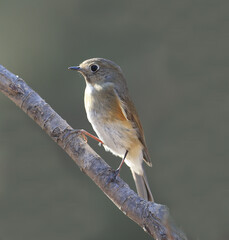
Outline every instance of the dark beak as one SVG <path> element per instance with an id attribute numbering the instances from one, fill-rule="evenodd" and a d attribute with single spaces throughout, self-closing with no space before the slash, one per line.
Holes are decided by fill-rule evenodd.
<path id="1" fill-rule="evenodd" d="M 80 67 L 78 66 L 72 66 L 67 68 L 70 70 L 74 70 L 79 71 L 80 69 Z"/>

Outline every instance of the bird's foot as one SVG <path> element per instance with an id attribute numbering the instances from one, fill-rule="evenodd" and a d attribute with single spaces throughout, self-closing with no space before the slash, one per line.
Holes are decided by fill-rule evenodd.
<path id="1" fill-rule="evenodd" d="M 75 135 L 81 134 L 83 138 L 85 141 L 86 142 L 87 142 L 87 138 L 83 132 L 85 130 L 81 129 L 67 129 L 65 134 L 64 137 L 66 139 L 67 139 L 72 135 L 77 134 Z"/>
<path id="2" fill-rule="evenodd" d="M 120 169 L 119 167 L 118 169 L 114 170 L 113 173 L 113 174 L 116 179 L 118 175 L 119 177 Z"/>
<path id="3" fill-rule="evenodd" d="M 88 140 L 87 139 L 86 135 L 92 138 L 97 141 L 101 144 L 104 144 L 103 141 L 100 140 L 100 139 L 84 130 L 85 129 L 68 129 L 64 137 L 65 137 L 66 140 L 70 135 L 77 134 L 81 134 L 85 142 L 87 143 Z"/>
<path id="4" fill-rule="evenodd" d="M 116 181 L 117 177 L 118 175 L 119 177 L 120 169 L 115 169 L 117 170 L 111 170 L 111 172 L 108 179 L 108 182 L 112 182 Z"/>
<path id="5" fill-rule="evenodd" d="M 87 138 L 81 131 L 81 129 L 67 129 L 66 128 L 65 133 L 63 136 L 64 146 L 64 150 L 68 144 L 72 139 L 73 138 L 69 138 L 70 136 L 77 135 L 81 135 L 83 138 L 86 144 L 87 142 Z"/>
<path id="6" fill-rule="evenodd" d="M 81 134 L 85 136 L 86 139 L 86 136 L 84 135 L 86 135 L 99 142 L 99 144 L 103 144 L 102 145 L 104 144 L 102 140 L 101 140 L 97 137 L 91 134 L 85 130 L 83 129 L 81 129 L 79 130 Z"/>

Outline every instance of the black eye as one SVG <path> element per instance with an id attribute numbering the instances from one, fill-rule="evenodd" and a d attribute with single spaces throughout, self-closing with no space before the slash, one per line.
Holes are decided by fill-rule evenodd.
<path id="1" fill-rule="evenodd" d="M 99 68 L 99 66 L 94 64 L 95 65 L 91 65 L 90 68 L 92 72 L 96 72 Z"/>

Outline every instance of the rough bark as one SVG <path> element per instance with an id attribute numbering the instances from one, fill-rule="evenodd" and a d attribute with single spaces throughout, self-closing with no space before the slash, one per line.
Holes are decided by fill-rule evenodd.
<path id="1" fill-rule="evenodd" d="M 79 134 L 68 134 L 73 130 L 64 119 L 63 119 L 34 91 L 20 78 L 9 71 L 0 65 L 0 90 L 37 123 L 73 160 L 78 165 L 82 171 L 90 177 L 96 184 L 110 199 L 124 214 L 134 221 L 146 231 L 150 235 L 155 239 L 164 240 L 187 240 L 186 236 L 169 221 L 169 213 L 167 207 L 163 205 L 146 201 L 140 198 L 119 176 L 112 182 L 113 169 L 86 143 L 84 138 Z"/>

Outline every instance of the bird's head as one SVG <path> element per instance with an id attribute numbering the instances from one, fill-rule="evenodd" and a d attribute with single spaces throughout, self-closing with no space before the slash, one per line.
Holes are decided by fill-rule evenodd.
<path id="1" fill-rule="evenodd" d="M 73 66 L 68 68 L 68 69 L 73 70 L 75 70 L 79 72 L 83 75 L 85 79 L 87 84 L 91 84 L 92 85 L 97 84 L 102 85 L 105 83 L 112 83 L 116 85 L 125 86 L 126 86 L 126 84 L 121 68 L 115 63 L 109 60 L 102 58 L 93 58 L 84 61 L 78 66 Z"/>

